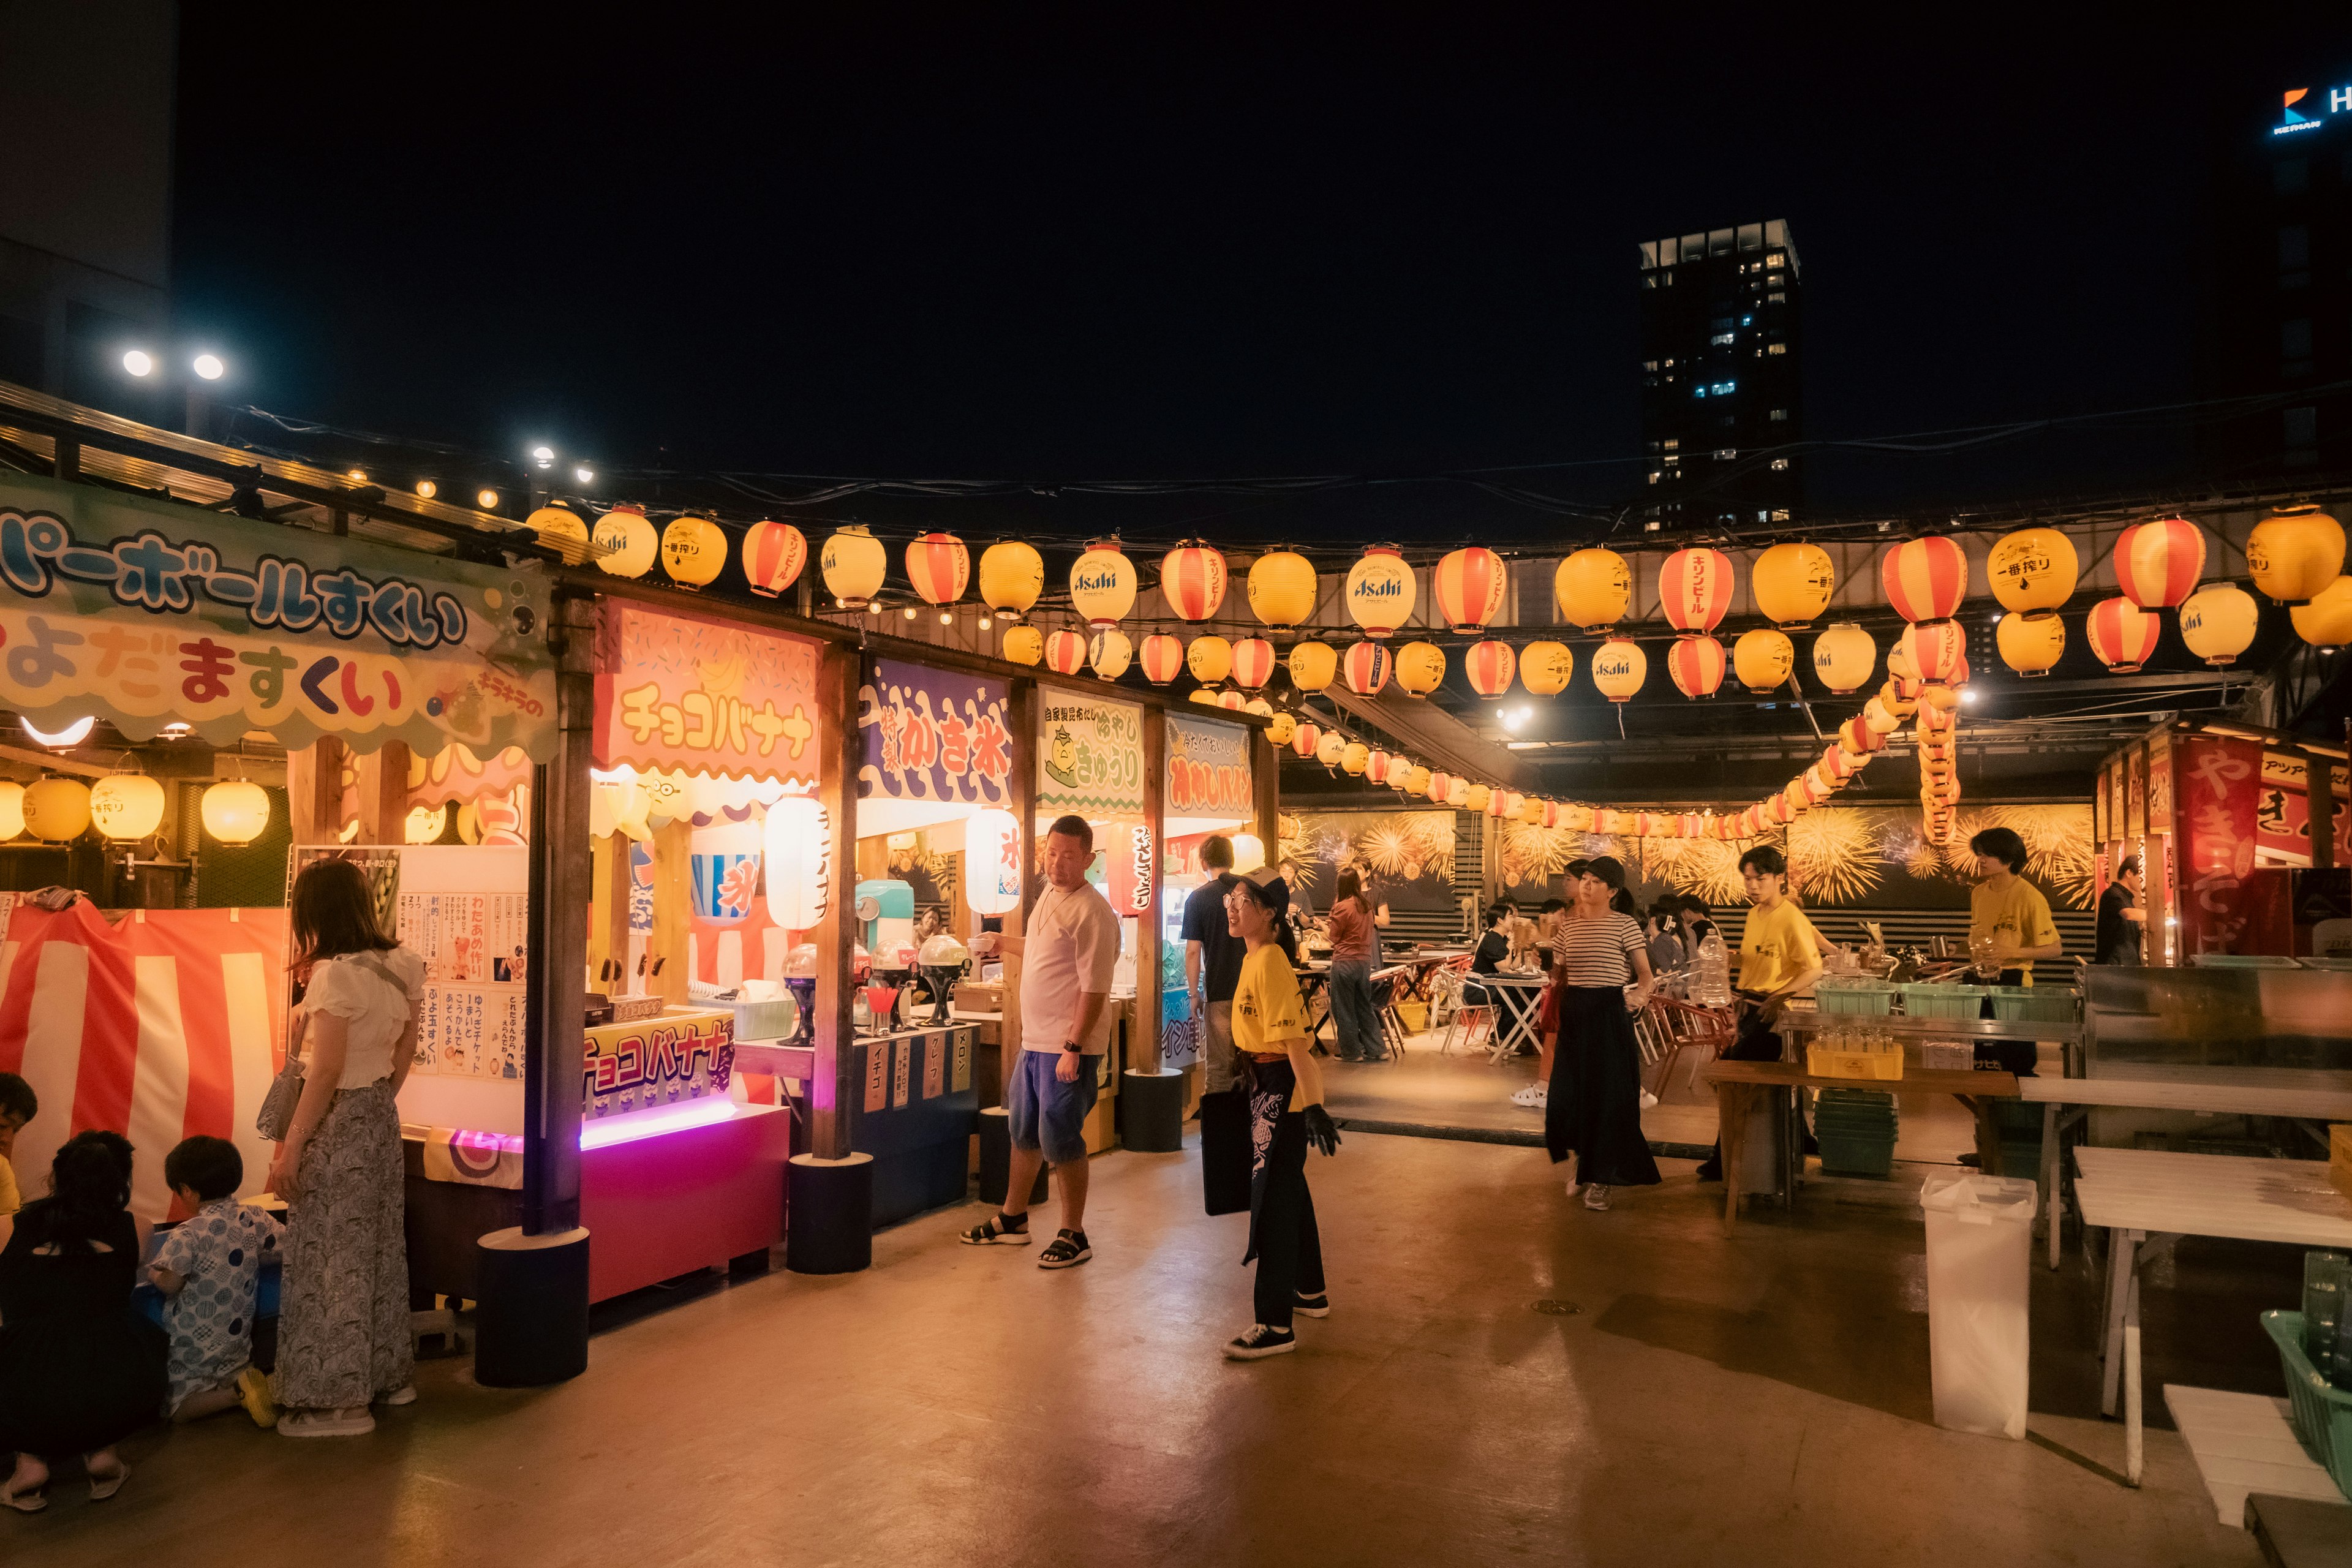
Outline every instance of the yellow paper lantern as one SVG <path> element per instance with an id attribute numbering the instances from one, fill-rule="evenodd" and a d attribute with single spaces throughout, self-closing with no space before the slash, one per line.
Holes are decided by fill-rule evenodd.
<path id="1" fill-rule="evenodd" d="M 1872 733 L 1884 737 L 1899 728 L 1900 720 L 1887 705 L 1884 692 L 1868 700 L 1862 715 L 1864 724 Z"/>
<path id="2" fill-rule="evenodd" d="M 1132 608 L 1137 592 L 1137 573 L 1115 538 L 1095 542 L 1074 563 L 1069 576 L 1072 607 L 1095 630 L 1106 629 L 1122 619 Z"/>
<path id="3" fill-rule="evenodd" d="M 1461 805 L 1463 809 L 1477 814 L 1486 814 L 1492 800 L 1492 786 L 1483 784 L 1468 785 Z"/>
<path id="4" fill-rule="evenodd" d="M 2014 612 L 2003 616 L 1996 629 L 1997 650 L 2004 664 L 2015 673 L 2027 678 L 2046 676 L 2064 652 L 2066 636 L 2063 621 L 2053 611 L 2032 616 Z"/>
<path id="5" fill-rule="evenodd" d="M 1993 597 L 2010 613 L 2023 614 L 2059 609 L 2068 601 L 2079 580 L 2079 559 L 2074 545 L 2063 531 L 2045 526 L 2015 531 L 1997 542 L 1987 554 L 1986 568 Z"/>
<path id="6" fill-rule="evenodd" d="M 827 537 L 820 555 L 820 574 L 841 609 L 864 608 L 880 590 L 887 576 L 887 556 L 886 548 L 864 524 L 844 525 Z"/>
<path id="7" fill-rule="evenodd" d="M 692 587 L 703 586 L 716 580 L 727 563 L 729 549 L 726 535 L 714 521 L 688 514 L 675 519 L 662 531 L 661 561 L 665 572 L 675 583 Z"/>
<path id="8" fill-rule="evenodd" d="M 1133 648 L 1129 638 L 1115 627 L 1097 632 L 1089 643 L 1088 664 L 1101 679 L 1114 682 L 1127 670 L 1132 661 Z"/>
<path id="9" fill-rule="evenodd" d="M 1297 721 L 1294 715 L 1286 711 L 1277 711 L 1271 718 L 1266 728 L 1266 735 L 1271 743 L 1277 746 L 1288 744 L 1296 732 Z"/>
<path id="10" fill-rule="evenodd" d="M 1895 681 L 1891 679 L 1881 687 L 1878 699 L 1889 711 L 1900 718 L 1908 718 L 1916 709 L 1920 683 L 1914 682 L 1910 689 L 1914 695 L 1906 696 Z"/>
<path id="11" fill-rule="evenodd" d="M 2215 668 L 2227 668 L 2252 644 L 2259 625 L 2259 610 L 2254 597 L 2231 583 L 2207 584 L 2180 606 L 2179 628 L 2183 642 L 2190 651 Z"/>
<path id="12" fill-rule="evenodd" d="M 1569 622 L 1591 632 L 1612 629 L 1626 615 L 1631 605 L 1633 580 L 1632 569 L 1622 557 L 1605 548 L 1591 547 L 1570 553 L 1555 571 L 1555 595 L 1560 608 Z"/>
<path id="13" fill-rule="evenodd" d="M 26 790 L 22 784 L 13 782 L 0 782 L 0 840 L 9 840 L 20 837 L 25 831 L 24 807 Z"/>
<path id="14" fill-rule="evenodd" d="M 1836 584 L 1834 563 L 1824 549 L 1809 542 L 1789 542 L 1769 547 L 1758 557 L 1750 574 L 1752 595 L 1758 612 L 1784 630 L 1803 628 L 1825 611 Z"/>
<path id="15" fill-rule="evenodd" d="M 1340 765 L 1343 771 L 1351 775 L 1362 776 L 1368 770 L 1370 753 L 1370 748 L 1361 742 L 1352 741 L 1346 743 L 1340 758 Z"/>
<path id="16" fill-rule="evenodd" d="M 2307 604 L 2291 607 L 2290 617 L 2294 630 L 2308 645 L 2331 650 L 2352 643 L 2352 576 L 2340 575 Z"/>
<path id="17" fill-rule="evenodd" d="M 1248 599 L 1253 613 L 1263 625 L 1280 629 L 1288 629 L 1309 618 L 1315 612 L 1318 595 L 1317 575 L 1311 563 L 1302 555 L 1287 550 L 1278 550 L 1259 557 L 1250 567 L 1247 579 Z"/>
<path id="18" fill-rule="evenodd" d="M 576 514 L 562 505 L 549 505 L 534 510 L 525 521 L 525 525 L 532 531 L 541 544 L 555 551 L 565 564 L 577 565 L 586 559 L 590 540 L 590 527 Z"/>
<path id="19" fill-rule="evenodd" d="M 1276 712 L 1271 703 L 1262 697 L 1253 697 L 1244 703 L 1243 710 L 1260 716 L 1270 717 Z"/>
<path id="20" fill-rule="evenodd" d="M 443 837 L 448 823 L 449 802 L 436 806 L 421 805 L 412 809 L 404 820 L 404 842 L 414 847 L 435 844 Z"/>
<path id="21" fill-rule="evenodd" d="M 1227 679 L 1231 672 L 1233 663 L 1232 646 L 1225 637 L 1214 635 L 1205 635 L 1192 638 L 1186 650 L 1186 665 L 1195 679 L 1205 685 L 1213 685 Z"/>
<path id="22" fill-rule="evenodd" d="M 1569 646 L 1556 640 L 1542 639 L 1528 644 L 1519 656 L 1519 679 L 1528 691 L 1536 696 L 1554 696 L 1564 690 L 1571 681 L 1574 669 L 1574 656 Z"/>
<path id="23" fill-rule="evenodd" d="M 1310 640 L 1295 645 L 1288 655 L 1287 665 L 1293 682 L 1300 691 L 1309 693 L 1318 692 L 1328 688 L 1337 672 L 1337 653 L 1328 644 Z"/>
<path id="24" fill-rule="evenodd" d="M 1834 693 L 1848 694 L 1866 684 L 1875 671 L 1876 649 L 1874 640 L 1858 624 L 1842 623 L 1831 626 L 1816 638 L 1811 653 L 1816 676 Z"/>
<path id="25" fill-rule="evenodd" d="M 222 781 L 206 788 L 199 805 L 205 831 L 219 842 L 229 845 L 248 844 L 267 828 L 269 819 L 269 799 L 262 787 L 243 779 Z"/>
<path id="26" fill-rule="evenodd" d="M 1446 670 L 1446 658 L 1442 649 L 1426 641 L 1412 641 L 1403 645 L 1396 651 L 1395 678 L 1397 684 L 1412 697 L 1423 698 L 1442 685 Z"/>
<path id="27" fill-rule="evenodd" d="M 1754 629 L 1742 634 L 1733 647 L 1733 668 L 1742 684 L 1754 692 L 1772 691 L 1786 682 L 1794 665 L 1795 652 L 1791 639 L 1780 630 Z"/>
<path id="28" fill-rule="evenodd" d="M 1385 638 L 1411 619 L 1417 601 L 1417 577 L 1395 547 L 1388 544 L 1370 546 L 1350 570 L 1346 580 L 1344 597 L 1349 613 L 1370 638 Z"/>
<path id="29" fill-rule="evenodd" d="M 1042 662 L 1045 651 L 1045 637 L 1041 629 L 1030 625 L 1019 625 L 1007 630 L 1003 640 L 1003 655 L 1008 661 L 1025 666 L 1036 666 Z"/>
<path id="30" fill-rule="evenodd" d="M 1314 751 L 1315 759 L 1328 769 L 1334 767 L 1342 760 L 1348 742 L 1344 736 L 1334 731 L 1322 734 L 1318 740 Z"/>
<path id="31" fill-rule="evenodd" d="M 1036 603 L 1044 586 L 1043 559 L 1035 549 L 1023 541 L 1010 540 L 994 542 L 982 554 L 977 577 L 981 600 L 994 614 L 1016 620 Z"/>
<path id="32" fill-rule="evenodd" d="M 1409 795 L 1426 795 L 1433 772 L 1424 765 L 1415 763 L 1406 772 L 1402 786 L 1403 793 Z"/>
<path id="33" fill-rule="evenodd" d="M 2347 536 L 2336 520 L 2312 504 L 2281 509 L 2256 524 L 2248 538 L 2244 555 L 2256 589 L 2277 602 L 2307 602 L 2327 589 L 2343 572 Z"/>
<path id="34" fill-rule="evenodd" d="M 1647 658 L 1638 644 L 1625 638 L 1610 638 L 1593 654 L 1591 667 L 1595 687 L 1612 702 L 1624 702 L 1638 692 L 1646 679 Z"/>
<path id="35" fill-rule="evenodd" d="M 600 518 L 592 537 L 597 567 L 608 574 L 629 579 L 641 577 L 650 569 L 658 549 L 658 534 L 640 508 L 621 505 Z"/>
<path id="36" fill-rule="evenodd" d="M 47 775 L 26 790 L 23 813 L 26 830 L 35 837 L 47 842 L 68 842 L 80 837 L 90 825 L 89 790 L 77 779 Z"/>
<path id="37" fill-rule="evenodd" d="M 90 820 L 107 839 L 121 842 L 142 840 L 157 831 L 165 807 L 165 793 L 161 784 L 148 775 L 119 773 L 99 779 L 89 790 L 89 812 Z"/>

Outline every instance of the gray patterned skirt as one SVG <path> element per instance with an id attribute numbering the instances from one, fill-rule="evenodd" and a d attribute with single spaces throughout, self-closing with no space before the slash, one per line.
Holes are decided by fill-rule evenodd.
<path id="1" fill-rule="evenodd" d="M 398 1114 L 388 1079 L 336 1093 L 328 1114 L 305 1148 L 299 1169 L 299 1198 L 292 1205 L 283 1250 L 283 1289 L 276 1375 L 279 1403 L 294 1409 L 357 1407 L 408 1384 L 413 1373 L 413 1347 L 404 1225 L 404 1168 Z"/>

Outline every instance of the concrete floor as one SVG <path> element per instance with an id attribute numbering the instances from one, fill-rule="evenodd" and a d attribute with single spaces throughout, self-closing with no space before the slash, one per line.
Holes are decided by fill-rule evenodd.
<path id="1" fill-rule="evenodd" d="M 1243 1216 L 1202 1217 L 1196 1155 L 1111 1154 L 1095 1162 L 1094 1262 L 1068 1274 L 1037 1270 L 1032 1250 L 956 1246 L 979 1206 L 922 1218 L 877 1237 L 875 1268 L 850 1278 L 767 1277 L 648 1294 L 604 1312 L 586 1377 L 543 1392 L 484 1391 L 452 1359 L 424 1363 L 419 1405 L 383 1415 L 372 1438 L 292 1443 L 231 1415 L 131 1440 L 130 1486 L 104 1506 L 68 1488 L 43 1516 L 0 1515 L 0 1560 L 68 1568 L 126 1563 L 678 1564 L 1577 1563 L 1629 1564 L 2256 1563 L 2249 1538 L 2219 1524 L 2177 1436 L 2151 1430 L 2145 1489 L 2120 1486 L 2121 1428 L 2096 1419 L 2089 1368 L 2094 1287 L 2079 1268 L 2035 1275 L 2035 1417 L 2025 1443 L 1947 1434 L 1930 1425 L 1921 1226 L 1902 1210 L 1822 1197 L 1791 1216 L 1766 1213 L 1727 1241 L 1686 1162 L 1605 1215 L 1578 1207 L 1537 1151 L 1361 1133 L 1311 1168 L 1330 1259 L 1334 1316 L 1303 1323 L 1299 1353 L 1252 1366 L 1222 1362 L 1216 1347 L 1248 1319 Z M 2299 1277 L 2299 1262 L 2254 1250 L 2182 1255 L 2150 1291 L 2148 1403 L 2164 1379 L 2276 1391 L 2276 1364 L 2251 1311 Z"/>

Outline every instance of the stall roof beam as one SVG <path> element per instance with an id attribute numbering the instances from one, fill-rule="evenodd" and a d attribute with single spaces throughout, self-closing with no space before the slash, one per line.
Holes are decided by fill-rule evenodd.
<path id="1" fill-rule="evenodd" d="M 1400 743 L 1400 748 L 1433 767 L 1442 766 L 1447 772 L 1522 789 L 1528 787 L 1528 770 L 1520 757 L 1480 735 L 1458 718 L 1423 700 L 1411 699 L 1391 687 L 1373 698 L 1362 698 L 1334 686 L 1322 693 L 1339 709 L 1375 727 Z"/>

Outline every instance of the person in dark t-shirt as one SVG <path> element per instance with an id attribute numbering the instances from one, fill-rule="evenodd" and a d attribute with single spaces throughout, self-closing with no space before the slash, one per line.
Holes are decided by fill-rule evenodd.
<path id="1" fill-rule="evenodd" d="M 2142 964 L 2145 911 L 2140 905 L 2144 887 L 2140 857 L 2127 854 L 2120 862 L 2117 876 L 2103 892 L 2098 902 L 2094 961 L 2100 964 L 2137 965 Z"/>
<path id="2" fill-rule="evenodd" d="M 1246 949 L 1243 940 L 1230 933 L 1224 901 L 1234 879 L 1233 844 L 1224 835 L 1213 835 L 1203 841 L 1199 855 L 1209 879 L 1187 897 L 1181 927 L 1190 1001 L 1200 1020 L 1203 1092 L 1216 1092 L 1234 1088 L 1235 1069 L 1231 1027 L 1231 1009 Z"/>

